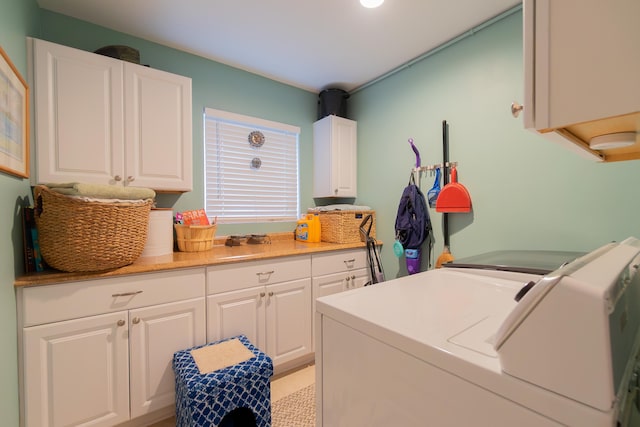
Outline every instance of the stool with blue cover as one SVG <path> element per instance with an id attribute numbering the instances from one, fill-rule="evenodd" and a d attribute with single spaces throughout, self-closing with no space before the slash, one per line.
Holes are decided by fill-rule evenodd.
<path id="1" fill-rule="evenodd" d="M 176 427 L 187 427 L 204 426 L 217 427 L 230 412 L 244 408 L 252 412 L 255 419 L 255 425 L 259 427 L 271 427 L 270 379 L 273 374 L 273 366 L 271 358 L 254 346 L 244 335 L 240 335 L 201 346 L 179 351 L 174 354 L 173 363 L 176 385 Z M 195 350 L 204 349 L 215 352 L 215 348 L 207 348 L 236 339 L 254 355 L 250 359 L 207 373 L 201 373 L 192 353 Z"/>

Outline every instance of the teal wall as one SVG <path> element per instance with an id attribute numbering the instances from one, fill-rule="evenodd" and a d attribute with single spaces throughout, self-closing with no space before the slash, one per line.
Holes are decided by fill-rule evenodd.
<path id="1" fill-rule="evenodd" d="M 18 412 L 18 387 L 16 313 L 15 293 L 13 287 L 15 276 L 22 273 L 22 244 L 21 223 L 19 217 L 19 206 L 30 197 L 30 188 L 27 180 L 0 172 L 0 216 L 3 220 L 0 227 L 0 373 L 0 423 L 4 426 L 17 426 L 19 421 Z M 35 1 L 10 0 L 3 2 L 0 17 L 0 45 L 25 79 L 27 75 L 27 65 L 25 35 L 35 34 L 38 22 Z"/>
<path id="2" fill-rule="evenodd" d="M 385 244 L 382 254 L 387 278 L 406 273 L 404 262 L 393 255 L 394 227 L 397 203 L 415 162 L 415 157 L 407 141 L 411 136 L 419 148 L 424 165 L 442 162 L 442 119 L 449 123 L 449 159 L 458 162 L 458 179 L 471 193 L 473 212 L 466 214 L 448 214 L 452 253 L 457 258 L 499 249 L 550 249 L 588 251 L 613 240 L 620 240 L 632 235 L 640 238 L 640 222 L 637 218 L 640 200 L 634 196 L 635 186 L 640 180 L 640 163 L 636 161 L 605 164 L 586 159 L 523 128 L 522 117 L 514 119 L 510 112 L 511 101 L 523 101 L 522 14 L 518 12 L 410 67 L 351 96 L 349 106 L 358 122 L 358 168 L 359 202 L 373 206 L 377 212 L 378 236 Z M 443 250 L 442 215 L 431 210 L 436 239 L 435 260 Z M 433 186 L 434 177 L 427 174 L 422 179 L 422 188 L 425 193 Z"/>
<path id="3" fill-rule="evenodd" d="M 467 187 L 473 199 L 473 213 L 449 215 L 453 256 L 460 257 L 496 249 L 542 249 L 589 250 L 610 241 L 640 234 L 635 214 L 640 207 L 632 186 L 640 180 L 640 169 L 638 161 L 598 165 L 523 129 L 522 120 L 512 118 L 508 109 L 513 100 L 523 101 L 521 15 L 520 11 L 392 76 L 353 94 L 348 103 L 353 118 L 358 121 L 358 204 L 369 205 L 376 210 L 378 238 L 384 242 L 383 256 L 387 279 L 404 273 L 403 261 L 393 256 L 394 224 L 398 200 L 416 159 L 406 140 L 413 137 L 422 154 L 423 164 L 439 163 L 442 157 L 441 128 L 442 119 L 450 123 L 450 159 L 459 163 L 459 181 Z M 205 59 L 39 9 L 34 0 L 5 0 L 0 20 L 0 42 L 20 71 L 26 76 L 26 36 L 34 36 L 89 51 L 108 44 L 126 44 L 140 49 L 142 63 L 193 78 L 194 192 L 180 196 L 160 196 L 161 203 L 179 210 L 202 207 L 202 108 L 210 107 L 300 126 L 301 211 L 312 205 L 312 124 L 316 117 L 316 95 Z M 15 298 L 12 282 L 22 271 L 22 249 L 17 205 L 29 197 L 29 181 L 0 173 L 0 209 L 5 222 L 0 227 L 1 266 L 0 309 L 0 385 L 2 425 L 18 425 L 17 358 Z M 292 231 L 293 223 L 221 228 L 218 233 Z M 442 251 L 441 215 L 431 211 L 436 236 L 435 257 Z M 430 189 L 434 177 L 427 175 L 422 178 L 423 191 Z"/>

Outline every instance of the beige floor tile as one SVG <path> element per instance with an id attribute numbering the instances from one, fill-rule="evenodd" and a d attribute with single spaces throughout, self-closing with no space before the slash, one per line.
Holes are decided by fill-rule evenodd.
<path id="1" fill-rule="evenodd" d="M 305 387 L 315 382 L 315 365 L 310 365 L 271 380 L 271 398 L 272 402 L 276 401 Z"/>

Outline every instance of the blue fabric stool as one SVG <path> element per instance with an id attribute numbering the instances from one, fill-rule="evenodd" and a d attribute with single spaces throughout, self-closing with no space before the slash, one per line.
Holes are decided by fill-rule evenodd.
<path id="1" fill-rule="evenodd" d="M 270 379 L 273 374 L 273 366 L 271 358 L 251 344 L 244 334 L 186 350 L 176 352 L 173 359 L 176 387 L 176 427 L 212 426 L 217 427 L 226 415 L 239 408 L 246 408 L 254 414 L 257 427 L 271 427 Z M 235 365 L 206 374 L 201 374 L 191 354 L 192 350 L 220 343 L 234 338 L 238 339 L 255 357 Z"/>

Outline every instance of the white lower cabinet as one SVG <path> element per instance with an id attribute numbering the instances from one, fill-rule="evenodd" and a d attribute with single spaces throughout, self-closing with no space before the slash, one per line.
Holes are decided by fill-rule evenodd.
<path id="1" fill-rule="evenodd" d="M 21 327 L 21 392 L 22 426 L 112 426 L 174 404 L 174 378 L 171 364 L 174 351 L 204 344 L 206 338 L 204 268 L 126 277 L 18 289 L 19 322 Z"/>
<path id="2" fill-rule="evenodd" d="M 24 376 L 25 410 L 24 425 L 29 426 L 69 426 L 73 425 L 110 426 L 129 419 L 129 370 L 127 328 L 127 311 L 103 315 L 26 328 L 24 332 Z"/>
<path id="3" fill-rule="evenodd" d="M 369 280 L 364 248 L 311 255 L 293 256 L 203 267 L 16 288 L 19 344 L 21 426 L 32 427 L 82 426 L 101 427 L 121 424 L 126 427 L 147 425 L 161 414 L 168 413 L 175 401 L 175 384 L 172 367 L 172 358 L 175 351 L 242 334 L 272 358 L 276 374 L 313 359 L 313 314 L 315 310 L 315 298 L 362 286 Z"/>
<path id="4" fill-rule="evenodd" d="M 317 298 L 361 287 L 371 280 L 367 267 L 367 257 L 365 249 L 354 249 L 334 252 L 316 254 L 312 255 L 312 290 L 313 302 L 312 306 L 313 318 L 313 334 L 315 337 L 315 302 Z"/>
<path id="5" fill-rule="evenodd" d="M 167 406 L 175 404 L 175 384 L 172 366 L 173 355 L 176 351 L 190 348 L 205 343 L 205 302 L 203 297 L 189 300 L 138 309 L 130 312 L 129 346 L 130 358 L 130 401 L 131 419 Z"/>
<path id="6" fill-rule="evenodd" d="M 207 279 L 208 294 L 207 299 L 208 321 L 207 328 L 208 342 L 243 334 L 255 345 L 271 357 L 276 368 L 286 363 L 308 355 L 312 353 L 311 306 L 310 257 L 304 256 L 211 267 L 208 268 Z"/>

